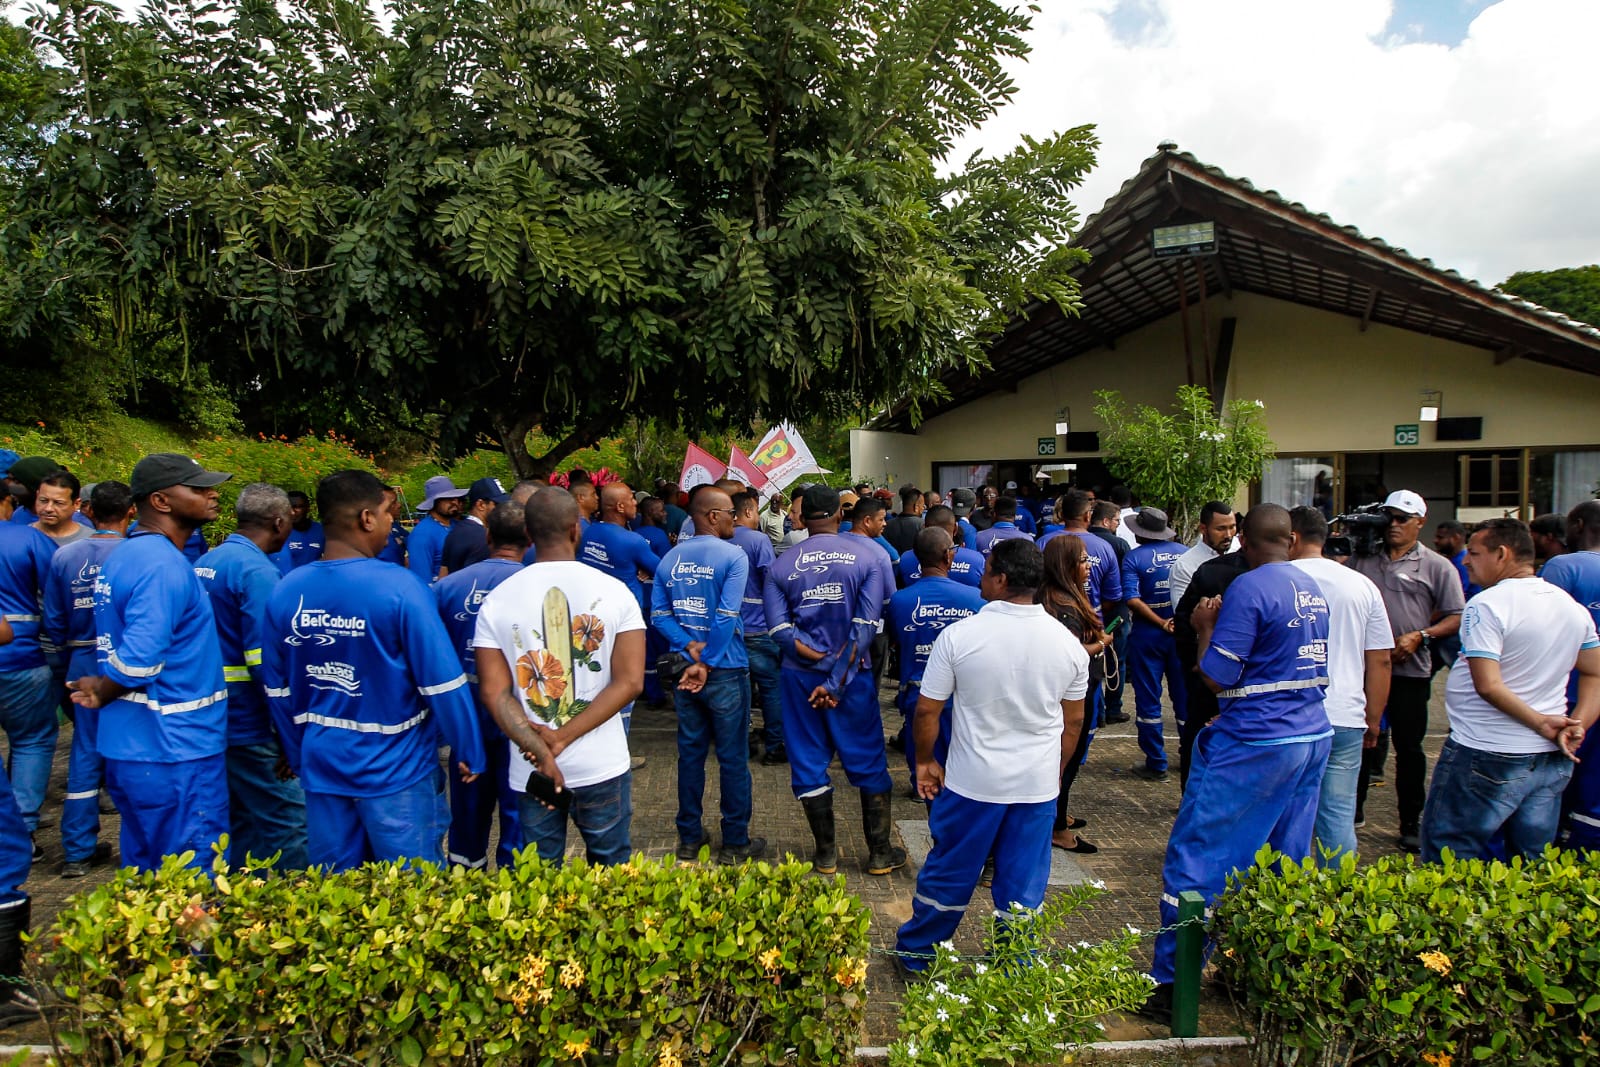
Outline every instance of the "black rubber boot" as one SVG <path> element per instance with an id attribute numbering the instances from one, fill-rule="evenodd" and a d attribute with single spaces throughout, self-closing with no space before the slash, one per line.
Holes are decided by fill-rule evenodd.
<path id="1" fill-rule="evenodd" d="M 905 865 L 907 858 L 906 850 L 892 845 L 891 792 L 872 793 L 862 790 L 861 797 L 863 816 L 863 826 L 869 849 L 866 872 L 871 875 L 885 875 Z"/>
<path id="2" fill-rule="evenodd" d="M 0 909 L 0 1028 L 40 1018 L 40 1007 L 29 985 L 24 982 L 22 963 L 23 948 L 21 937 L 28 930 L 31 916 L 31 902 L 25 898 L 20 904 Z"/>
<path id="3" fill-rule="evenodd" d="M 837 869 L 838 859 L 832 789 L 821 794 L 800 799 L 816 845 L 812 860 L 814 872 L 821 874 L 834 874 Z"/>

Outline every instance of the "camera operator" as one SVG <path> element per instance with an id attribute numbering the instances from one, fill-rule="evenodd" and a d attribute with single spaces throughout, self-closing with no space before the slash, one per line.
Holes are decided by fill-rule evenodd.
<path id="1" fill-rule="evenodd" d="M 1419 542 L 1426 515 L 1426 503 L 1418 493 L 1397 489 L 1381 505 L 1389 520 L 1382 553 L 1353 555 L 1345 564 L 1373 581 L 1381 593 L 1395 639 L 1392 682 L 1385 711 L 1396 754 L 1395 783 L 1399 812 L 1401 848 L 1415 852 L 1420 845 L 1420 821 L 1425 799 L 1427 766 L 1422 746 L 1427 730 L 1431 675 L 1428 643 L 1457 633 L 1464 604 L 1461 583 L 1452 562 Z M 1357 825 L 1361 823 L 1367 792 L 1379 749 L 1368 749 L 1358 784 Z"/>

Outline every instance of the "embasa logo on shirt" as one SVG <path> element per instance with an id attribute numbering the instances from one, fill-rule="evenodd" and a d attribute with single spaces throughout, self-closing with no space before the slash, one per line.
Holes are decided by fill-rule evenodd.
<path id="1" fill-rule="evenodd" d="M 585 542 L 582 550 L 585 557 L 599 563 L 609 563 L 609 556 L 604 546 L 594 541 Z"/>
<path id="2" fill-rule="evenodd" d="M 704 597 L 692 597 L 674 598 L 672 602 L 674 611 L 703 616 L 707 614 L 707 602 Z"/>
<path id="3" fill-rule="evenodd" d="M 303 595 L 291 618 L 291 634 L 285 638 L 285 643 L 298 646 L 308 641 L 322 646 L 333 645 L 339 637 L 366 637 L 368 623 L 364 618 L 338 615 L 321 608 L 306 608 Z"/>
<path id="4" fill-rule="evenodd" d="M 805 591 L 802 595 L 802 602 L 843 602 L 845 598 L 843 585 L 839 583 L 823 583 Z"/>
<path id="5" fill-rule="evenodd" d="M 680 560 L 675 563 L 671 573 L 671 578 L 675 581 L 685 584 L 696 584 L 702 579 L 709 581 L 715 577 L 715 571 L 713 567 L 698 564 L 688 560 Z"/>
<path id="6" fill-rule="evenodd" d="M 336 661 L 321 664 L 311 663 L 305 666 L 306 673 L 311 680 L 309 684 L 311 688 L 332 691 L 355 697 L 361 696 L 361 684 L 352 665 Z"/>

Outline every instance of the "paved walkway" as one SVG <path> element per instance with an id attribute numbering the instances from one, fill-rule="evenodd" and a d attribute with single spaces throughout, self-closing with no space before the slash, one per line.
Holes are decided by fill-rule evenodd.
<path id="1" fill-rule="evenodd" d="M 1100 730 L 1074 788 L 1074 814 L 1090 821 L 1082 835 L 1101 848 L 1094 856 L 1069 856 L 1058 851 L 1052 882 L 1103 879 L 1108 891 L 1071 931 L 1072 939 L 1105 939 L 1129 924 L 1148 931 L 1159 925 L 1157 899 L 1164 848 L 1180 797 L 1175 767 L 1169 783 L 1150 783 L 1127 774 L 1127 768 L 1141 760 L 1132 723 Z M 633 718 L 633 749 L 648 761 L 634 776 L 634 848 L 652 857 L 670 855 L 675 847 L 675 722 L 671 711 L 639 708 Z M 860 870 L 866 853 L 858 796 L 834 766 L 841 874 L 873 911 L 871 937 L 874 948 L 892 949 L 897 926 L 909 917 L 916 875 L 916 862 L 888 877 L 869 877 Z M 107 867 L 85 880 L 60 879 L 62 859 L 58 828 L 71 726 L 63 728 L 40 843 L 45 852 L 25 887 L 34 895 L 34 929 L 44 927 L 69 895 L 109 878 Z M 769 839 L 769 855 L 809 856 L 812 845 L 804 815 L 789 789 L 788 767 L 751 764 L 755 812 L 751 832 Z M 869 967 L 867 1016 L 861 1044 L 884 1045 L 895 1039 L 901 987 L 889 959 L 876 953 Z M 1396 851 L 1397 818 L 1393 788 L 1375 787 L 1368 800 L 1368 827 L 1358 833 L 1364 858 Z M 910 778 L 902 757 L 891 751 L 890 765 L 896 781 L 894 817 L 915 859 L 926 850 L 926 815 L 920 803 L 905 798 Z M 964 951 L 977 951 L 989 898 L 980 890 L 956 940 Z M 1208 1000 L 1202 1020 L 1202 1033 L 1238 1032 L 1227 1004 Z M 1443 684 L 1436 685 L 1427 750 L 1435 757 L 1444 737 Z M 1165 1036 L 1158 1028 L 1131 1019 L 1109 1021 L 1108 1035 L 1118 1038 Z M 715 845 L 717 774 L 713 765 L 707 770 L 706 824 Z M 8 1031 L 7 1041 L 45 1041 L 42 1027 Z M 116 841 L 118 819 L 102 818 L 102 839 Z M 1176 756 L 1176 728 L 1167 709 L 1168 748 Z M 894 715 L 886 688 L 884 704 Z"/>

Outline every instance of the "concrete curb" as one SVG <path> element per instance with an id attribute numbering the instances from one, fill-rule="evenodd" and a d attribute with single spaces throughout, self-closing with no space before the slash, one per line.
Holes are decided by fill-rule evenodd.
<path id="1" fill-rule="evenodd" d="M 1149 1039 L 1098 1042 L 1074 1047 L 1079 1050 L 1093 1052 L 1173 1052 L 1246 1046 L 1250 1040 L 1243 1036 L 1219 1036 L 1213 1037 Z M 861 1060 L 887 1060 L 888 1048 L 879 1046 L 857 1048 L 856 1057 Z M 1067 1046 L 1058 1046 L 1065 1050 Z"/>

